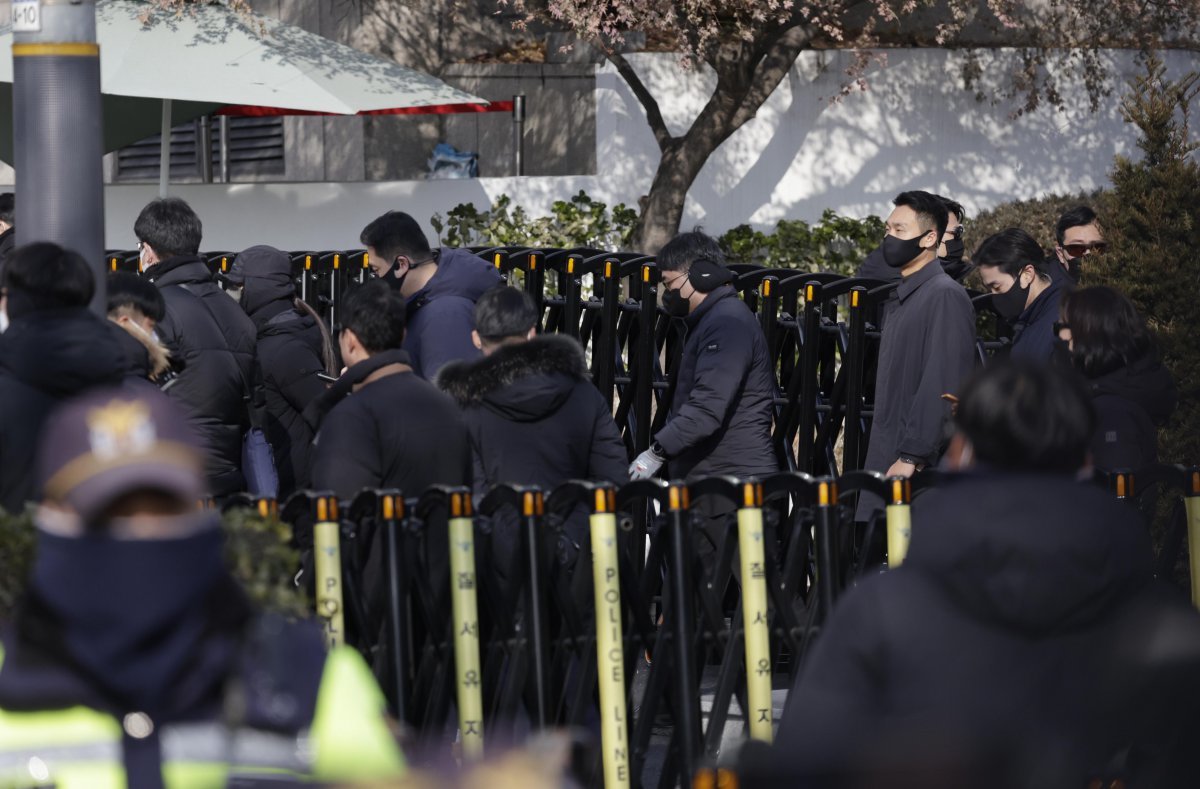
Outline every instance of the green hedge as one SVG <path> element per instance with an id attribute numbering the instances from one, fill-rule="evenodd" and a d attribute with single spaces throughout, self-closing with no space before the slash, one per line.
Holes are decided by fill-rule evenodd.
<path id="1" fill-rule="evenodd" d="M 236 510 L 224 515 L 223 524 L 226 536 L 225 555 L 226 563 L 232 573 L 241 583 L 253 601 L 262 608 L 293 617 L 307 616 L 311 609 L 305 594 L 293 585 L 292 580 L 300 565 L 298 552 L 290 546 L 291 528 L 276 519 L 266 519 L 248 510 Z M 19 598 L 24 590 L 34 557 L 35 533 L 31 509 L 19 515 L 0 514 L 0 622 L 9 621 Z"/>

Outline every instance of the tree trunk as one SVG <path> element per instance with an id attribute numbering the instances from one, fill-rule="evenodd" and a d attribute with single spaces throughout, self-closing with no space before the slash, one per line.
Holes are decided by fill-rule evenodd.
<path id="1" fill-rule="evenodd" d="M 699 139 L 699 135 L 688 134 L 661 157 L 649 193 L 644 201 L 639 219 L 631 240 L 633 250 L 653 255 L 679 231 L 687 193 L 708 157 L 722 143 L 714 134 L 705 139 Z"/>

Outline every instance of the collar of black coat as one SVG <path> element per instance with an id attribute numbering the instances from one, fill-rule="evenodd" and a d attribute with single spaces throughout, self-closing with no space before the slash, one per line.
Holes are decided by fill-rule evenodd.
<path id="1" fill-rule="evenodd" d="M 937 259 L 933 259 L 918 271 L 904 278 L 897 288 L 897 295 L 900 301 L 904 301 L 923 285 L 938 276 L 947 276 Z"/>
<path id="2" fill-rule="evenodd" d="M 411 359 L 406 351 L 396 349 L 375 354 L 350 368 L 323 394 L 307 406 L 301 416 L 311 425 L 317 426 L 334 407 L 353 392 L 357 386 L 364 383 L 368 377 L 384 367 L 395 364 L 405 365 L 411 367 Z"/>
<path id="3" fill-rule="evenodd" d="M 737 298 L 737 292 L 731 284 L 723 285 L 712 291 L 706 297 L 685 319 L 686 324 L 690 327 L 696 326 L 706 313 L 712 310 L 718 302 L 728 298 Z"/>
<path id="4" fill-rule="evenodd" d="M 588 371 L 582 348 L 574 338 L 557 335 L 543 335 L 527 341 L 500 347 L 489 355 L 475 361 L 450 363 L 441 369 L 436 378 L 437 386 L 451 396 L 462 406 L 479 405 L 487 395 L 511 385 L 518 380 L 533 375 L 562 374 L 583 380 L 587 378 Z"/>
<path id="5" fill-rule="evenodd" d="M 117 715 L 127 711 L 76 663 L 67 649 L 61 622 L 51 609 L 30 589 L 19 604 L 11 628 L 5 633 L 3 659 L 0 669 L 0 709 L 17 712 L 27 712 L 65 709 L 81 705 Z M 252 608 L 244 593 L 232 577 L 226 576 L 212 591 L 202 604 L 209 635 L 205 642 L 220 638 L 241 639 L 252 618 Z M 193 656 L 188 671 L 194 680 L 200 680 L 199 674 L 210 674 L 211 682 L 195 681 L 187 683 L 191 692 L 201 685 L 213 691 L 214 698 L 185 697 L 185 692 L 173 702 L 176 707 L 191 707 L 216 701 L 223 690 L 224 680 L 233 667 L 227 663 L 213 664 L 204 653 Z M 174 717 L 187 717 L 192 709 L 173 709 Z"/>
<path id="6" fill-rule="evenodd" d="M 146 278 L 159 286 L 196 283 L 213 281 L 212 273 L 200 257 L 195 255 L 186 255 L 169 258 L 154 265 L 147 269 L 145 273 Z"/>

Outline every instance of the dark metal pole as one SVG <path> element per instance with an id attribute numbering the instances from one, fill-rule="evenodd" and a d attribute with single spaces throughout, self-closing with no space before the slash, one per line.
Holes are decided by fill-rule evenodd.
<path id="1" fill-rule="evenodd" d="M 230 132 L 230 122 L 229 117 L 222 115 L 219 121 L 219 153 L 220 179 L 222 183 L 230 183 L 230 165 L 229 154 Z"/>
<path id="2" fill-rule="evenodd" d="M 201 179 L 203 183 L 209 184 L 213 182 L 212 143 L 212 131 L 210 118 L 206 117 L 199 119 L 200 129 L 198 150 Z"/>
<path id="3" fill-rule="evenodd" d="M 813 435 L 816 423 L 817 376 L 820 342 L 820 303 L 821 285 L 816 282 L 809 282 L 805 288 L 805 303 L 803 317 L 803 346 L 801 350 L 801 385 L 798 421 L 797 467 L 800 472 L 813 473 L 815 466 Z"/>
<path id="4" fill-rule="evenodd" d="M 844 433 L 842 473 L 861 469 L 861 451 L 862 431 L 861 418 L 864 383 L 863 370 L 865 357 L 866 301 L 867 289 L 860 286 L 852 289 L 849 294 L 850 304 L 850 318 L 848 352 L 846 417 Z"/>
<path id="5" fill-rule="evenodd" d="M 548 639 L 545 583 L 543 577 L 541 526 L 540 520 L 544 512 L 544 494 L 539 489 L 522 493 L 522 536 L 527 583 L 526 598 L 526 617 L 529 629 L 529 646 L 532 657 L 533 682 L 536 708 L 534 722 L 537 729 L 547 729 L 551 722 L 550 696 L 548 686 L 549 674 Z"/>
<path id="6" fill-rule="evenodd" d="M 839 561 L 837 552 L 838 502 L 837 482 L 831 478 L 822 478 L 818 481 L 818 502 L 815 525 L 817 588 L 817 621 L 822 625 L 826 622 L 834 604 L 839 586 Z"/>
<path id="7" fill-rule="evenodd" d="M 103 173 L 103 124 L 100 95 L 100 61 L 97 41 L 95 0 L 27 0 L 14 5 L 13 65 L 14 69 L 13 102 L 14 163 L 19 186 L 15 220 L 16 244 L 21 245 L 36 241 L 52 241 L 81 254 L 92 267 L 97 282 L 91 308 L 103 315 L 105 304 Z"/>
<path id="8" fill-rule="evenodd" d="M 690 787 L 702 751 L 701 740 L 699 699 L 694 650 L 694 592 L 691 563 L 692 551 L 688 512 L 689 496 L 687 487 L 681 484 L 672 484 L 668 493 L 670 520 L 670 604 L 667 614 L 670 618 L 678 708 L 677 733 L 683 778 L 682 785 Z"/>
<path id="9" fill-rule="evenodd" d="M 388 652 L 388 664 L 395 688 L 395 697 L 392 711 L 398 721 L 408 722 L 407 703 L 409 699 L 407 625 L 405 618 L 405 589 L 408 581 L 404 576 L 401 540 L 402 523 L 405 516 L 405 503 L 401 493 L 394 491 L 383 491 L 378 502 L 379 525 L 382 530 L 385 565 L 387 574 L 388 594 L 386 611 L 387 619 L 386 635 Z"/>
<path id="10" fill-rule="evenodd" d="M 520 176 L 524 175 L 524 128 L 526 113 L 525 94 L 518 94 L 513 96 L 513 130 L 514 152 L 514 165 L 515 175 Z"/>

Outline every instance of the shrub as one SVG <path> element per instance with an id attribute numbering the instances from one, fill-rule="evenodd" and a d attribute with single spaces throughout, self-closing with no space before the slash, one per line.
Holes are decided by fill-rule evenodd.
<path id="1" fill-rule="evenodd" d="M 227 566 L 257 606 L 291 617 L 306 616 L 311 609 L 304 593 L 294 587 L 292 579 L 300 564 L 298 552 L 290 546 L 291 529 L 276 519 L 266 519 L 248 510 L 233 510 L 222 518 L 226 536 L 225 557 Z M 16 605 L 27 583 L 34 556 L 35 532 L 31 509 L 17 515 L 0 512 L 0 557 L 4 558 L 0 570 L 0 622 L 9 621 Z"/>
<path id="2" fill-rule="evenodd" d="M 810 225 L 802 220 L 779 220 L 773 233 L 763 233 L 743 224 L 725 233 L 719 240 L 730 262 L 762 265 L 774 268 L 793 268 L 806 271 L 831 271 L 851 275 L 868 253 L 878 246 L 885 233 L 884 220 L 872 215 L 860 220 L 841 216 L 828 208 L 816 225 Z"/>
<path id="3" fill-rule="evenodd" d="M 613 250 L 622 249 L 628 244 L 637 220 L 637 212 L 622 204 L 615 205 L 610 213 L 605 203 L 595 201 L 582 190 L 568 201 L 555 201 L 550 217 L 531 218 L 522 206 L 512 207 L 511 198 L 506 195 L 500 196 L 489 210 L 481 211 L 469 203 L 459 204 L 449 211 L 445 220 L 436 212 L 430 222 L 444 245 L 455 247 L 484 246 L 518 246 L 559 248 L 588 247 Z"/>
<path id="4" fill-rule="evenodd" d="M 1056 242 L 1055 227 L 1059 217 L 1068 209 L 1080 205 L 1089 205 L 1104 218 L 1108 212 L 1108 193 L 1102 189 L 1089 193 L 1081 192 L 1074 195 L 1053 195 L 1001 204 L 966 221 L 964 241 L 967 248 L 967 257 L 987 237 L 1009 227 L 1018 227 L 1030 233 L 1049 255 L 1053 255 Z"/>

